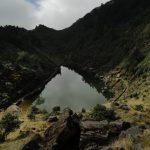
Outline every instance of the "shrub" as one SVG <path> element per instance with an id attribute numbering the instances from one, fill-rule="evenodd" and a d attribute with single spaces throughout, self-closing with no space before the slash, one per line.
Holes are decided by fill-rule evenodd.
<path id="1" fill-rule="evenodd" d="M 27 116 L 29 120 L 35 120 L 35 115 L 33 113 L 29 113 Z"/>
<path id="2" fill-rule="evenodd" d="M 29 110 L 28 115 L 27 114 L 28 119 L 33 120 L 35 120 L 35 114 L 39 113 L 39 111 L 37 107 L 35 106 L 31 106 Z"/>
<path id="3" fill-rule="evenodd" d="M 135 108 L 136 111 L 140 111 L 143 112 L 144 110 L 144 108 L 142 104 L 138 105 L 136 105 Z"/>
<path id="4" fill-rule="evenodd" d="M 61 108 L 60 110 L 60 106 L 56 106 L 54 107 L 53 108 L 53 112 L 55 113 L 56 112 L 60 112 Z"/>
<path id="5" fill-rule="evenodd" d="M 115 115 L 116 117 L 116 113 L 112 110 L 110 109 L 106 109 L 106 107 L 98 104 L 93 108 L 92 114 L 91 112 L 91 117 L 96 120 L 100 121 L 101 120 L 106 120 L 104 119 L 109 120 L 115 120 L 116 119 Z"/>
<path id="6" fill-rule="evenodd" d="M 8 114 L 5 114 L 2 118 L 0 122 L 0 127 L 3 137 L 4 135 L 4 140 L 5 140 L 8 134 L 18 128 L 19 128 L 20 123 L 17 116 L 14 115 L 10 113 L 6 113 Z"/>
<path id="7" fill-rule="evenodd" d="M 44 103 L 45 99 L 42 97 L 38 97 L 36 100 L 36 105 L 40 105 Z"/>

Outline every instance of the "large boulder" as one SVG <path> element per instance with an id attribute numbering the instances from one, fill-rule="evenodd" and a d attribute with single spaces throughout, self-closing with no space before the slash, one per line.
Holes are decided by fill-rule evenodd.
<path id="1" fill-rule="evenodd" d="M 147 127 L 147 126 L 142 125 L 144 126 L 141 125 L 139 126 L 134 126 L 125 131 L 122 131 L 120 135 L 118 136 L 121 138 L 132 137 L 130 138 L 136 139 L 142 134 Z"/>
<path id="2" fill-rule="evenodd" d="M 119 121 L 109 122 L 106 120 L 102 121 L 84 121 L 81 123 L 82 127 L 82 130 L 80 140 L 80 149 L 83 150 L 96 150 L 101 149 L 101 147 L 108 145 L 109 141 L 110 141 L 116 137 L 124 130 L 128 129 L 130 127 L 130 123 L 128 122 Z"/>
<path id="3" fill-rule="evenodd" d="M 44 149 L 47 150 L 79 150 L 80 132 L 80 122 L 78 116 L 71 111 L 70 109 L 66 109 L 63 113 L 59 120 L 56 122 L 50 127 L 46 130 L 45 135 L 45 144 Z"/>
<path id="4" fill-rule="evenodd" d="M 18 115 L 21 111 L 19 107 L 20 106 L 18 106 L 14 104 L 10 106 L 6 109 L 7 114 L 8 113 L 10 113 Z"/>
<path id="5" fill-rule="evenodd" d="M 37 150 L 41 148 L 42 139 L 40 135 L 39 134 L 35 134 L 37 135 L 34 135 L 30 141 L 20 147 L 20 150 Z"/>

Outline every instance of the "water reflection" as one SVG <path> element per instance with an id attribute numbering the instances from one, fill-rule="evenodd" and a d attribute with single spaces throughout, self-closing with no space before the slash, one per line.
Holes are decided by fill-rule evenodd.
<path id="1" fill-rule="evenodd" d="M 65 67 L 61 67 L 61 74 L 58 75 L 54 78 L 46 85 L 44 90 L 43 91 L 40 96 L 41 97 L 45 99 L 42 104 L 38 105 L 37 107 L 38 107 L 42 110 L 47 110 L 45 111 L 51 112 L 52 108 L 56 106 L 60 106 L 62 108 L 69 107 L 75 111 L 79 111 L 83 108 L 89 109 L 99 103 L 103 103 L 105 101 L 105 97 L 100 93 L 96 90 L 96 88 L 90 86 L 88 83 L 84 82 L 83 77 L 77 73 Z M 37 103 L 36 100 L 35 103 Z"/>

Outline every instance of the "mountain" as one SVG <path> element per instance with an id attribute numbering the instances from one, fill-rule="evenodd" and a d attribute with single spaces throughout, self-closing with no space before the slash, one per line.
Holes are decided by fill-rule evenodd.
<path id="1" fill-rule="evenodd" d="M 52 74 L 57 66 L 63 65 L 80 68 L 82 70 L 88 71 L 98 75 L 108 75 L 109 72 L 118 70 L 122 70 L 127 73 L 128 76 L 140 76 L 149 72 L 150 68 L 150 53 L 149 49 L 150 39 L 150 0 L 113 0 L 96 8 L 88 14 L 74 23 L 71 27 L 58 31 L 42 25 L 37 26 L 34 30 L 27 30 L 23 28 L 10 26 L 0 27 L 0 49 L 1 57 L 0 55 L 1 85 L 5 85 L 7 81 L 10 86 L 7 90 L 6 86 L 1 89 L 1 97 L 4 101 L 14 93 L 18 92 L 18 89 L 23 89 L 25 85 L 21 82 L 28 84 L 36 76 L 37 80 L 41 81 L 41 76 L 45 74 Z M 14 94 L 13 99 L 21 97 L 22 95 L 15 97 L 19 94 Z M 30 90 L 35 86 L 31 86 Z M 44 81 L 47 77 L 42 79 Z M 10 91 L 8 95 L 8 91 Z"/>

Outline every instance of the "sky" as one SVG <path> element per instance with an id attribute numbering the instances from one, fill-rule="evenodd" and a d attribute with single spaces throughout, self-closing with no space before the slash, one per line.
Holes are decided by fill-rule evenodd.
<path id="1" fill-rule="evenodd" d="M 77 20 L 82 17 L 96 7 L 100 6 L 102 2 L 103 3 L 105 3 L 109 0 L 0 0 L 0 25 L 4 26 L 5 25 L 13 25 L 23 27 L 27 29 L 31 29 L 35 28 L 36 25 L 42 24 L 55 29 L 60 30 L 70 26 L 72 24 Z"/>

